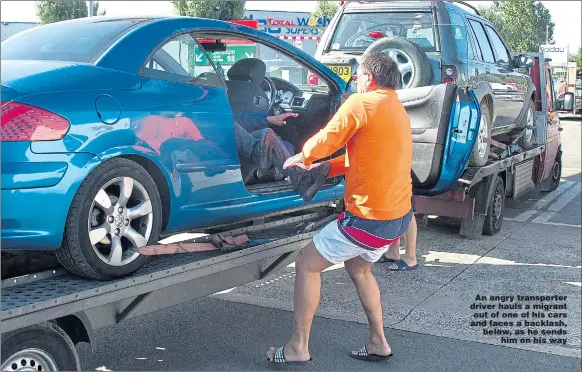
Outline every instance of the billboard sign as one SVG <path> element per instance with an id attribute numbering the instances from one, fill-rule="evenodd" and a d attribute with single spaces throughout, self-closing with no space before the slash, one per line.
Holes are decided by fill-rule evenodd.
<path id="1" fill-rule="evenodd" d="M 545 58 L 551 58 L 550 65 L 552 67 L 568 67 L 568 47 L 566 46 L 553 45 L 549 44 L 545 44 L 540 46 L 540 52 L 543 53 Z"/>

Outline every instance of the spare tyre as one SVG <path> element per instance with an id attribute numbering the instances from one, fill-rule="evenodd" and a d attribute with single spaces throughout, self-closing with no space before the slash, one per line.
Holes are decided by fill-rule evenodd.
<path id="1" fill-rule="evenodd" d="M 402 37 L 385 37 L 376 41 L 369 46 L 364 53 L 364 55 L 374 52 L 385 52 L 395 61 L 398 66 L 402 76 L 402 85 L 401 89 L 413 88 L 432 85 L 433 83 L 433 72 L 427 56 L 416 44 Z"/>

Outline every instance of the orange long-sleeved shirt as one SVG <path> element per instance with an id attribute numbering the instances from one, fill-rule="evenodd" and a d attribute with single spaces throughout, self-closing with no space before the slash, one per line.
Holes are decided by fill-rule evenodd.
<path id="1" fill-rule="evenodd" d="M 401 218 L 411 210 L 412 186 L 411 172 L 412 164 L 412 138 L 408 114 L 393 89 L 378 89 L 365 93 L 352 94 L 340 108 L 328 124 L 304 144 L 302 155 L 304 164 L 309 165 L 315 161 L 331 155 L 347 144 L 347 154 L 331 159 L 332 167 L 330 177 L 345 174 L 346 187 L 344 195 L 346 209 L 358 217 L 376 220 L 391 220 Z"/>

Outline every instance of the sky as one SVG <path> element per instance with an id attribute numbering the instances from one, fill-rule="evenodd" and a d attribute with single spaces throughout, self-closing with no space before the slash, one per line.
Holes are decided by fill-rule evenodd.
<path id="1" fill-rule="evenodd" d="M 569 46 L 572 54 L 582 45 L 582 0 L 571 0 L 569 1 L 541 1 L 549 9 L 556 24 L 554 34 L 556 45 Z M 108 15 L 118 16 L 135 15 L 175 15 L 170 1 L 100 1 L 100 9 L 105 9 Z M 2 0 L 0 4 L 0 22 L 38 22 L 35 7 L 35 1 L 11 1 Z M 274 1 L 247 1 L 246 9 L 255 10 L 278 10 L 312 12 L 316 6 L 317 1 Z M 483 5 L 492 3 L 492 1 L 467 1 L 473 5 Z"/>

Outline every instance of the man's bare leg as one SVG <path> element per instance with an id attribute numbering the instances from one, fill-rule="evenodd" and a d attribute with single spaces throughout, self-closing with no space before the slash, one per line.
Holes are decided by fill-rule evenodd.
<path id="1" fill-rule="evenodd" d="M 345 268 L 355 284 L 360 300 L 367 316 L 370 327 L 370 337 L 367 346 L 368 353 L 383 356 L 390 355 L 392 351 L 387 341 L 384 333 L 383 320 L 379 288 L 376 280 L 371 271 L 372 264 L 359 257 L 357 257 L 344 262 Z M 357 351 L 353 351 L 353 355 L 357 355 Z"/>
<path id="2" fill-rule="evenodd" d="M 416 219 L 413 215 L 408 228 L 404 235 L 405 245 L 405 253 L 403 259 L 405 263 L 409 266 L 414 266 L 417 264 L 416 251 L 417 227 Z M 388 251 L 384 255 L 385 257 L 393 260 L 397 260 L 401 259 L 399 251 L 400 240 L 389 246 Z"/>
<path id="3" fill-rule="evenodd" d="M 317 250 L 312 242 L 301 251 L 295 263 L 296 275 L 294 287 L 294 325 L 293 334 L 290 341 L 285 345 L 284 352 L 285 360 L 289 362 L 294 361 L 306 361 L 310 359 L 309 346 L 309 340 L 312 323 L 314 316 L 319 304 L 321 285 L 321 271 L 333 265 L 323 258 Z M 267 352 L 269 360 L 273 359 L 276 349 L 272 348 Z"/>

